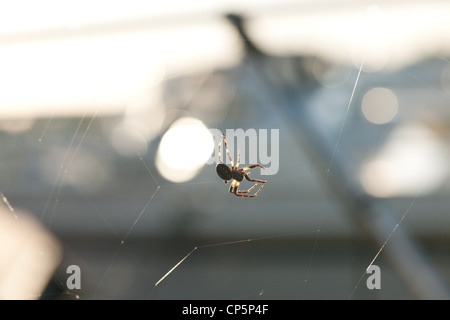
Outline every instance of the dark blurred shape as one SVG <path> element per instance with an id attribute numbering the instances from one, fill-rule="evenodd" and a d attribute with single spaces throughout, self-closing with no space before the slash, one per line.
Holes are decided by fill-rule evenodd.
<path id="1" fill-rule="evenodd" d="M 262 56 L 266 56 L 253 42 L 249 37 L 245 29 L 245 18 L 238 14 L 234 13 L 230 13 L 225 16 L 230 23 L 235 27 L 241 39 L 247 54 L 247 56 L 254 58 Z"/>

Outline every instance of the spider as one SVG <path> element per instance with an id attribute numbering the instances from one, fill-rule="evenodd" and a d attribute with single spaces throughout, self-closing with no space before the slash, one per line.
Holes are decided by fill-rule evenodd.
<path id="1" fill-rule="evenodd" d="M 225 134 L 223 130 L 221 139 L 219 143 L 219 147 L 218 154 L 219 162 L 216 167 L 216 171 L 218 175 L 224 182 L 226 185 L 231 179 L 232 181 L 229 190 L 230 193 L 232 193 L 238 197 L 253 198 L 259 194 L 263 187 L 266 181 L 257 179 L 250 179 L 249 177 L 250 173 L 243 172 L 257 167 L 269 172 L 262 166 L 258 164 L 251 165 L 241 169 L 237 169 L 239 165 L 240 161 L 240 154 L 239 152 L 238 161 L 234 167 L 227 145 Z M 224 143 L 228 157 L 231 163 L 231 168 L 225 164 L 221 162 L 221 154 L 220 149 L 223 139 Z M 239 191 L 238 188 L 240 184 L 244 178 L 249 181 L 255 183 L 252 187 L 248 189 L 243 191 Z M 260 188 L 252 195 L 247 195 L 259 184 L 261 184 Z"/>

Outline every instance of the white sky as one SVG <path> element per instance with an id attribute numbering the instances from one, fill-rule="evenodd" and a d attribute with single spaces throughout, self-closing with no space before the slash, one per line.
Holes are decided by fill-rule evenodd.
<path id="1" fill-rule="evenodd" d="M 22 1 L 0 3 L 0 118 L 77 115 L 91 112 L 102 113 L 121 113 L 127 108 L 128 102 L 145 89 L 156 85 L 166 78 L 208 68 L 226 68 L 238 63 L 241 53 L 237 36 L 227 23 L 217 18 L 219 13 L 233 11 L 244 11 L 250 16 L 249 30 L 253 38 L 267 51 L 276 54 L 312 53 L 343 63 L 359 65 L 362 57 L 366 57 L 366 71 L 400 67 L 432 54 L 445 56 L 450 50 L 450 24 L 448 18 L 450 3 L 443 1 L 352 1 L 348 0 L 298 1 L 253 0 L 249 1 L 182 1 L 178 0 L 162 1 Z"/>

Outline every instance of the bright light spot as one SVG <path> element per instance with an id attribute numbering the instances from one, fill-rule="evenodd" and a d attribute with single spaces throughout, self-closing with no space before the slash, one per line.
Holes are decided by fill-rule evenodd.
<path id="1" fill-rule="evenodd" d="M 151 39 L 145 34 L 136 33 L 106 37 L 97 37 L 33 43 L 23 43 L 4 46 L 0 47 L 0 85 L 2 89 L 0 100 L 0 117 L 5 118 L 29 116 L 49 116 L 57 114 L 63 116 L 98 112 L 112 114 L 122 112 L 128 100 L 143 88 L 156 85 L 165 73 L 164 65 L 151 45 Z"/>
<path id="2" fill-rule="evenodd" d="M 362 182 L 365 189 L 368 193 L 374 196 L 381 197 L 388 197 L 394 194 L 398 191 L 399 187 L 399 178 L 396 169 L 393 164 L 387 161 L 379 160 L 372 160 L 364 165 L 361 176 Z M 384 179 L 387 177 L 389 177 L 389 185 Z"/>
<path id="3" fill-rule="evenodd" d="M 42 227 L 40 223 L 29 214 L 22 211 L 17 210 L 17 217 L 13 216 L 10 211 L 4 208 L 0 208 L 0 299 L 4 300 L 33 299 L 39 299 L 61 260 L 61 249 L 60 245 L 55 237 Z"/>
<path id="4" fill-rule="evenodd" d="M 391 90 L 384 88 L 373 88 L 366 93 L 363 98 L 362 105 L 362 111 L 366 119 L 371 122 L 375 124 L 384 124 L 388 123 L 394 119 L 397 114 L 398 110 L 398 101 L 396 96 Z"/>
<path id="5" fill-rule="evenodd" d="M 351 57 L 354 67 L 358 68 L 362 66 L 362 71 L 369 73 L 376 72 L 381 70 L 388 65 L 390 58 L 389 54 L 388 49 L 378 42 L 373 40 L 373 38 L 367 37 L 364 43 L 359 43 L 353 46 L 350 52 Z M 364 60 L 364 64 L 362 64 L 363 58 Z"/>
<path id="6" fill-rule="evenodd" d="M 389 45 L 386 41 L 386 36 L 380 32 L 385 31 L 385 24 L 384 15 L 379 6 L 375 5 L 370 5 L 366 10 L 364 21 L 361 21 L 361 25 L 355 32 L 355 41 L 352 43 L 350 53 L 352 61 L 355 67 L 358 68 L 362 66 L 362 71 L 369 72 L 375 72 L 380 70 L 388 64 L 390 58 L 389 49 Z"/>
<path id="7" fill-rule="evenodd" d="M 209 159 L 214 149 L 214 139 L 206 126 L 199 120 L 192 118 L 183 118 L 176 121 L 169 129 L 163 137 L 159 146 L 156 158 L 156 165 L 160 173 L 167 179 L 174 182 L 184 182 L 192 179 Z"/>
<path id="8" fill-rule="evenodd" d="M 400 128 L 394 132 L 386 144 L 376 156 L 363 165 L 361 173 L 361 181 L 366 191 L 371 194 L 378 197 L 403 196 L 415 196 L 429 193 L 435 190 L 444 182 L 448 174 L 447 158 L 442 154 L 443 146 L 431 130 L 423 126 L 415 125 L 408 125 Z"/>

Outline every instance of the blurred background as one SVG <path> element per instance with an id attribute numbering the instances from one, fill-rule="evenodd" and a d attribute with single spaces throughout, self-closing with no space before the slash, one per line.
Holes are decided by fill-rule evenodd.
<path id="1" fill-rule="evenodd" d="M 0 5 L 0 226 L 0 299 L 449 299 L 450 271 L 449 239 L 450 43 L 449 4 L 445 1 L 266 0 L 262 1 L 24 1 Z M 236 198 L 215 173 L 215 164 L 208 160 L 217 145 L 209 129 L 239 129 L 279 129 L 279 144 L 268 147 L 279 154 L 279 171 L 273 175 L 262 175 L 254 169 L 251 176 L 269 181 L 256 199 Z M 381 268 L 381 289 L 368 290 L 366 268 L 373 263 Z M 68 289 L 68 266 L 80 266 L 82 289 Z M 156 283 L 189 253 L 193 252 L 156 287 Z"/>

